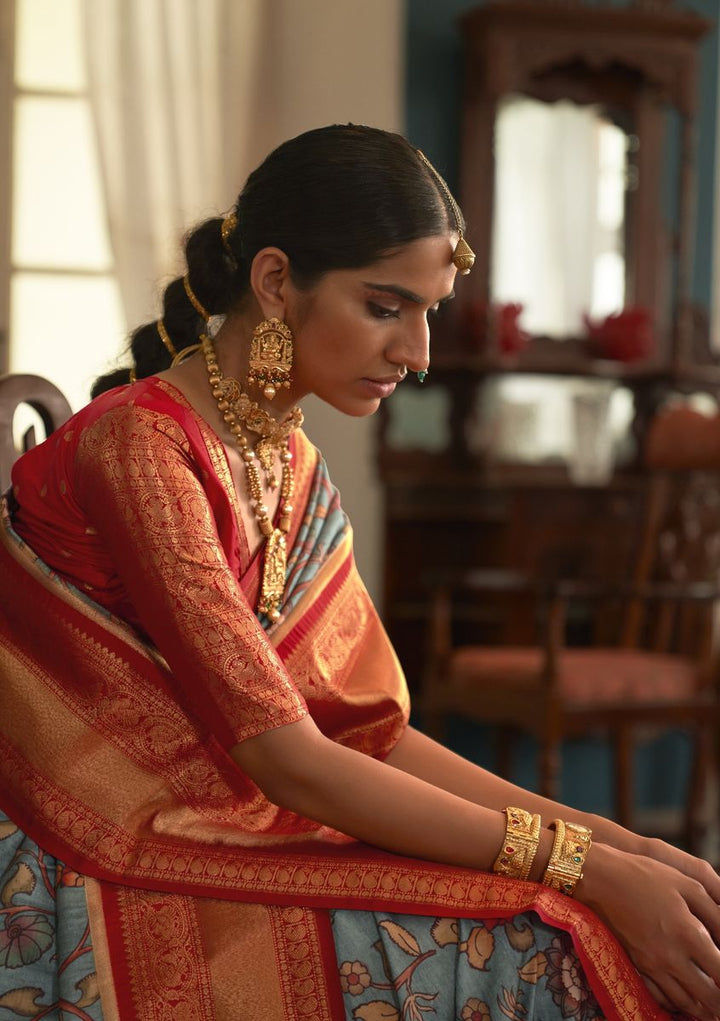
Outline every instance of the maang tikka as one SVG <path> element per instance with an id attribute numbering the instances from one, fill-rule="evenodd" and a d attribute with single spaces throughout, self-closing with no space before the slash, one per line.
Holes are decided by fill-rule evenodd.
<path id="1" fill-rule="evenodd" d="M 273 400 L 279 387 L 289 388 L 293 356 L 293 335 L 288 326 L 276 317 L 262 321 L 253 331 L 249 360 L 248 383 L 262 387 L 264 396 L 269 400 Z"/>
<path id="2" fill-rule="evenodd" d="M 452 261 L 461 275 L 467 275 L 473 267 L 476 258 L 475 254 L 465 239 L 462 224 L 462 217 L 458 206 L 445 180 L 421 150 L 417 149 L 416 153 L 420 159 L 430 171 L 439 186 L 446 197 L 451 208 L 455 222 L 455 228 L 458 235 L 458 239 L 452 255 Z"/>

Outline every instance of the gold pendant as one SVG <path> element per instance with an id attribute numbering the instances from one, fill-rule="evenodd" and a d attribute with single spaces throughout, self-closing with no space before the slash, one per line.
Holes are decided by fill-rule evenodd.
<path id="1" fill-rule="evenodd" d="M 280 616 L 280 609 L 284 594 L 287 557 L 286 537 L 279 529 L 275 529 L 268 538 L 265 553 L 260 603 L 258 609 L 262 612 L 267 614 L 271 621 L 277 621 Z"/>
<path id="2" fill-rule="evenodd" d="M 269 440 L 265 439 L 259 441 L 255 448 L 256 455 L 265 475 L 266 484 L 269 490 L 273 490 L 277 488 L 277 479 L 273 469 L 275 451 L 272 444 Z"/>

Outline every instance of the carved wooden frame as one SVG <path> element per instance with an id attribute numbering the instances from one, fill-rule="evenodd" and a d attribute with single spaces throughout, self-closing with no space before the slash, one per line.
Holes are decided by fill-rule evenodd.
<path id="1" fill-rule="evenodd" d="M 695 120 L 697 100 L 698 43 L 711 27 L 711 22 L 691 12 L 676 10 L 668 0 L 637 0 L 632 7 L 585 6 L 577 0 L 492 0 L 459 19 L 465 48 L 465 85 L 462 124 L 460 194 L 477 260 L 462 297 L 463 303 L 488 303 L 489 293 L 494 179 L 493 131 L 498 101 L 507 93 L 520 92 L 546 99 L 570 98 L 578 102 L 610 102 L 627 110 L 641 143 L 636 159 L 640 183 L 629 204 L 627 270 L 628 302 L 652 309 L 661 341 L 657 364 L 678 370 L 691 359 L 693 319 L 690 296 L 695 216 Z M 676 229 L 670 240 L 665 235 L 657 213 L 660 195 L 665 104 L 675 107 L 681 120 Z"/>

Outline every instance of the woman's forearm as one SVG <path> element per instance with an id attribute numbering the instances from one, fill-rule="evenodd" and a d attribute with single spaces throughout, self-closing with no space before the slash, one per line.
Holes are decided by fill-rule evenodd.
<path id="1" fill-rule="evenodd" d="M 545 826 L 556 818 L 580 823 L 592 829 L 596 840 L 631 853 L 647 853 L 647 840 L 602 817 L 582 812 L 523 789 L 462 758 L 412 727 L 409 727 L 386 761 L 397 768 L 429 782 L 466 800 L 500 811 L 508 805 L 516 805 L 528 811 L 540 813 Z"/>
<path id="2" fill-rule="evenodd" d="M 333 742 L 318 732 L 310 720 L 303 720 L 244 742 L 233 749 L 232 756 L 272 802 L 385 850 L 447 864 L 489 871 L 500 849 L 505 833 L 506 817 L 495 808 L 482 806 L 401 770 Z M 530 878 L 539 879 L 550 852 L 553 834 L 543 830 L 536 863 Z"/>
<path id="3" fill-rule="evenodd" d="M 508 801 L 549 816 L 586 821 L 587 817 L 513 787 L 474 767 L 460 768 L 452 755 L 414 731 L 409 733 L 385 763 L 335 743 L 320 733 L 311 719 L 306 718 L 241 742 L 230 752 L 235 761 L 271 801 L 385 850 L 441 863 L 489 871 L 503 843 L 506 819 L 500 810 Z M 716 1021 L 720 1014 L 720 881 L 705 862 L 690 863 L 687 869 L 611 846 L 605 842 L 608 826 L 590 848 L 575 897 L 597 911 L 619 938 L 638 969 L 669 1008 L 691 1013 L 702 1021 Z M 539 881 L 549 860 L 553 833 L 543 828 L 529 879 Z"/>

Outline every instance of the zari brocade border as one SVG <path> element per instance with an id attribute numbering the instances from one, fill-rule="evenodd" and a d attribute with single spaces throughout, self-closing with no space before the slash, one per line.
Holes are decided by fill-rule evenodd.
<path id="1" fill-rule="evenodd" d="M 64 789 L 76 783 L 81 794 L 87 769 L 102 767 L 123 778 L 131 817 L 138 784 L 147 796 L 164 791 L 163 778 L 150 775 L 144 763 L 112 746 L 65 704 L 33 657 L 23 654 L 22 637 L 6 630 L 0 665 L 7 680 L 0 687 L 0 793 L 7 813 L 46 849 L 92 880 L 89 907 L 100 967 L 113 970 L 102 985 L 113 989 L 120 1021 L 162 1021 L 180 1017 L 202 1021 L 235 1021 L 237 1002 L 249 1002 L 262 989 L 262 1021 L 333 1021 L 343 1017 L 327 909 L 336 908 L 484 918 L 509 917 L 529 909 L 571 934 L 595 994 L 609 1019 L 645 1021 L 668 1016 L 655 1006 L 616 940 L 585 907 L 543 887 L 384 853 L 333 834 L 275 847 L 251 847 L 214 841 L 201 832 L 197 838 L 147 834 L 140 841 L 122 818 L 111 819 Z M 162 673 L 140 647 L 99 615 L 50 595 L 53 582 L 38 575 L 33 595 L 44 592 L 48 605 L 25 606 L 26 612 L 41 615 L 50 607 L 70 627 L 80 627 L 90 644 L 71 666 L 80 676 L 90 646 L 115 670 L 119 661 L 145 678 L 147 693 L 162 696 Z M 0 547 L 0 569 L 5 583 L 20 599 L 19 562 L 4 543 Z M 44 715 L 54 736 L 51 747 L 32 747 L 29 705 L 37 698 L 32 712 Z M 71 774 L 55 781 L 47 765 L 58 754 Z M 223 784 L 222 754 L 210 748 L 207 761 Z M 337 548 L 336 573 L 349 551 Z M 332 588 L 332 572 L 320 583 Z M 252 974 L 241 964 L 252 960 Z"/>
<path id="2" fill-rule="evenodd" d="M 104 1021 L 235 1021 L 240 1016 L 251 1021 L 341 1021 L 345 1017 L 328 912 L 316 909 L 222 902 L 155 893 L 88 881 L 88 898 L 100 988 L 113 994 L 103 998 Z"/>

